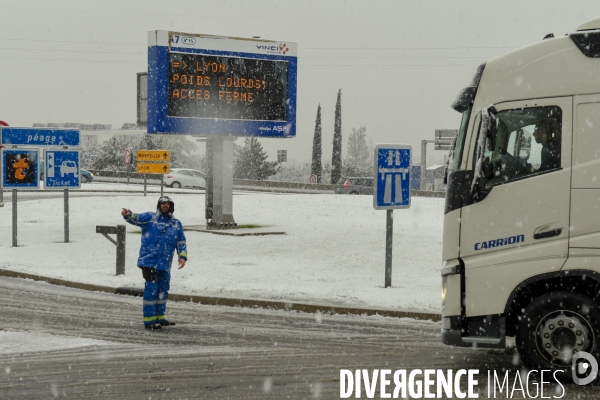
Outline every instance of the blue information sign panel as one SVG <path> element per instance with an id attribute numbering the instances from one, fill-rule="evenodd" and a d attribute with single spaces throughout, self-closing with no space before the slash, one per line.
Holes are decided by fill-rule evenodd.
<path id="1" fill-rule="evenodd" d="M 0 144 L 7 146 L 42 146 L 46 147 L 57 146 L 80 146 L 80 131 L 76 129 L 31 128 L 1 127 L 0 132 Z"/>
<path id="2" fill-rule="evenodd" d="M 149 35 L 148 60 L 148 133 L 187 134 L 202 136 L 250 136 L 287 138 L 296 136 L 296 103 L 298 64 L 297 57 L 297 44 L 292 42 L 186 33 L 163 31 L 151 31 Z"/>
<path id="3" fill-rule="evenodd" d="M 65 150 L 47 150 L 45 153 L 45 181 L 44 183 L 46 188 L 81 188 L 80 175 L 79 151 Z"/>
<path id="4" fill-rule="evenodd" d="M 379 210 L 385 210 L 406 208 L 410 208 L 411 196 L 411 190 L 410 186 L 411 178 L 411 167 L 412 163 L 411 158 L 412 148 L 408 145 L 382 144 L 378 144 L 375 149 L 375 166 L 374 209 Z"/>
<path id="5" fill-rule="evenodd" d="M 2 164 L 2 173 L 1 186 L 6 189 L 39 189 L 39 184 L 40 165 L 39 160 L 39 150 L 21 149 L 2 149 L 0 156 Z"/>

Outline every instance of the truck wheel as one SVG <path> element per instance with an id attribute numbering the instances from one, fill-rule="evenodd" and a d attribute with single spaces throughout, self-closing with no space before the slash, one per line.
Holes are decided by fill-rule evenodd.
<path id="1" fill-rule="evenodd" d="M 554 292 L 536 298 L 525 308 L 519 319 L 517 333 L 515 338 L 518 351 L 525 365 L 532 370 L 566 370 L 565 374 L 557 374 L 556 377 L 571 379 L 571 364 L 573 356 L 577 352 L 582 351 L 592 354 L 596 359 L 600 359 L 600 350 L 598 340 L 600 333 L 600 313 L 598 304 L 587 297 L 577 293 L 563 292 Z"/>

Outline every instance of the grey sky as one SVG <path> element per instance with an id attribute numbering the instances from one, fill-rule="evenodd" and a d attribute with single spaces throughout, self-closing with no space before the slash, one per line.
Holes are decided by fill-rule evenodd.
<path id="1" fill-rule="evenodd" d="M 287 149 L 289 161 L 310 162 L 317 105 L 322 105 L 323 143 L 323 162 L 331 159 L 336 94 L 341 87 L 344 146 L 352 127 L 366 126 L 373 143 L 404 143 L 412 145 L 418 156 L 421 139 L 432 139 L 436 128 L 457 128 L 460 116 L 449 107 L 459 89 L 468 84 L 477 66 L 485 60 L 542 39 L 547 34 L 564 35 L 583 22 L 600 16 L 600 5 L 597 1 L 549 0 L 495 2 L 476 0 L 444 1 L 406 1 L 362 0 L 328 1 L 318 0 L 186 1 L 124 0 L 84 1 L 2 0 L 0 4 L 0 118 L 15 126 L 30 126 L 35 122 L 111 123 L 116 127 L 136 119 L 136 73 L 147 70 L 147 31 L 160 29 L 245 37 L 258 36 L 269 39 L 298 42 L 299 58 L 297 138 L 260 140 L 273 160 L 277 149 Z M 431 151 L 430 162 L 442 158 L 444 153 Z"/>

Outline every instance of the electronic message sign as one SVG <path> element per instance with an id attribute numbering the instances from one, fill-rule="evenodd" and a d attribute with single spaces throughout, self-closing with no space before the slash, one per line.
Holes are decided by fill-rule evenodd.
<path id="1" fill-rule="evenodd" d="M 176 32 L 154 31 L 149 33 L 148 98 L 148 133 L 163 133 L 188 134 L 203 136 L 225 135 L 238 136 L 295 137 L 296 130 L 297 43 L 206 35 L 184 34 Z"/>

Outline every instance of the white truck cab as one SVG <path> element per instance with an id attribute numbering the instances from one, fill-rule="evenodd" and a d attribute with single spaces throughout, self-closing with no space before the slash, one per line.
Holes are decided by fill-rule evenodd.
<path id="1" fill-rule="evenodd" d="M 562 37 L 550 38 L 490 60 L 479 67 L 471 84 L 460 92 L 452 107 L 462 113 L 462 121 L 449 164 L 443 238 L 442 341 L 448 345 L 505 348 L 506 336 L 514 336 L 522 360 L 529 369 L 570 370 L 573 354 L 583 351 L 600 358 L 600 18 L 579 26 L 576 32 Z"/>

